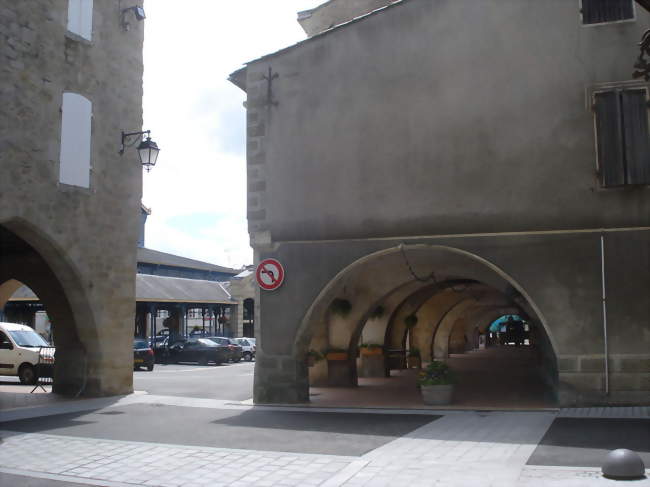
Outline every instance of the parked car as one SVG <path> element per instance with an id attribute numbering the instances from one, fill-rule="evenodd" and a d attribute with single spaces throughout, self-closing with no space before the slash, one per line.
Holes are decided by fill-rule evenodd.
<path id="1" fill-rule="evenodd" d="M 206 365 L 210 362 L 217 364 L 227 362 L 230 357 L 230 351 L 228 346 L 220 344 L 205 338 L 192 339 L 177 341 L 168 347 L 169 357 L 169 361 L 173 363 L 186 362 L 197 362 L 202 365 Z"/>
<path id="2" fill-rule="evenodd" d="M 241 346 L 234 339 L 223 337 L 208 337 L 206 338 L 220 345 L 228 347 L 229 353 L 229 360 L 232 360 L 234 362 L 240 362 L 243 356 L 243 351 Z"/>
<path id="3" fill-rule="evenodd" d="M 39 376 L 52 377 L 54 362 L 53 348 L 39 335 L 30 327 L 18 324 L 0 322 L 0 364 L 2 364 L 2 375 L 18 376 L 22 384 L 35 384 Z M 41 347 L 47 347 L 50 353 L 41 353 Z"/>
<path id="4" fill-rule="evenodd" d="M 252 361 L 255 357 L 256 349 L 254 339 L 249 338 L 245 337 L 232 339 L 238 343 L 242 348 L 242 353 L 244 360 L 248 361 Z"/>
<path id="5" fill-rule="evenodd" d="M 143 339 L 134 339 L 133 344 L 134 366 L 134 370 L 138 370 L 142 367 L 146 367 L 148 371 L 153 371 L 154 367 L 154 351 L 149 345 L 147 341 Z"/>

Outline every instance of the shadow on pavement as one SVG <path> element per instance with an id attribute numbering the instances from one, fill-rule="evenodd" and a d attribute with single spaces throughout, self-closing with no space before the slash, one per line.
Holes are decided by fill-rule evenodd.
<path id="1" fill-rule="evenodd" d="M 640 454 L 646 465 L 650 467 L 650 419 L 606 419 L 584 418 L 558 418 L 553 423 L 528 461 L 528 465 L 562 466 L 601 467 L 606 454 L 610 451 L 619 448 L 625 448 L 635 451 Z"/>

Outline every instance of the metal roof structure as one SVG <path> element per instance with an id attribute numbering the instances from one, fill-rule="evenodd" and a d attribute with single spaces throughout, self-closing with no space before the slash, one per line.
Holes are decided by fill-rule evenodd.
<path id="1" fill-rule="evenodd" d="M 186 303 L 221 304 L 236 304 L 221 282 L 210 281 L 151 275 L 139 274 L 136 277 L 136 302 L 163 302 Z"/>
<path id="2" fill-rule="evenodd" d="M 235 275 L 241 271 L 239 270 L 220 266 L 163 252 L 142 247 L 137 249 L 137 259 L 138 263 L 145 263 L 169 266 L 174 267 L 182 267 L 207 271 L 211 271 Z"/>
<path id="3" fill-rule="evenodd" d="M 224 284 L 219 282 L 142 274 L 136 274 L 136 302 L 177 303 L 228 304 L 235 304 L 238 302 L 232 299 Z M 22 286 L 14 294 L 8 302 L 36 302 L 40 301 L 33 291 L 26 286 Z"/>

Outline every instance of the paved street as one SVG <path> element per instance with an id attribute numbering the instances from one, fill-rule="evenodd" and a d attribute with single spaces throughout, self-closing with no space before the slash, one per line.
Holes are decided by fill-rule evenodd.
<path id="1" fill-rule="evenodd" d="M 607 450 L 621 446 L 638 450 L 650 464 L 650 408 L 606 408 L 537 412 L 502 412 L 273 407 L 253 407 L 246 401 L 251 396 L 253 364 L 242 363 L 219 366 L 172 365 L 155 367 L 154 372 L 134 372 L 134 383 L 139 393 L 120 398 L 103 398 L 2 411 L 0 418 L 0 485 L 16 487 L 121 486 L 147 485 L 164 487 L 223 486 L 400 486 L 595 486 L 616 484 L 600 476 L 598 466 Z M 634 486 L 650 487 L 648 479 L 635 482 Z"/>
<path id="2" fill-rule="evenodd" d="M 153 371 L 140 370 L 134 372 L 134 389 L 138 391 L 145 391 L 151 394 L 204 398 L 224 399 L 241 401 L 252 398 L 253 376 L 255 362 L 241 362 L 216 365 L 201 366 L 197 365 L 168 365 L 156 364 Z"/>

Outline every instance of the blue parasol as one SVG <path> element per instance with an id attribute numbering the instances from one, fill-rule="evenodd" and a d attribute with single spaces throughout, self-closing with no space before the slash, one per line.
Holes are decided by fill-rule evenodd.
<path id="1" fill-rule="evenodd" d="M 492 332 L 499 332 L 500 330 L 501 324 L 508 321 L 511 317 L 515 321 L 523 321 L 521 317 L 517 315 L 505 315 L 492 322 L 489 327 L 489 331 Z"/>

